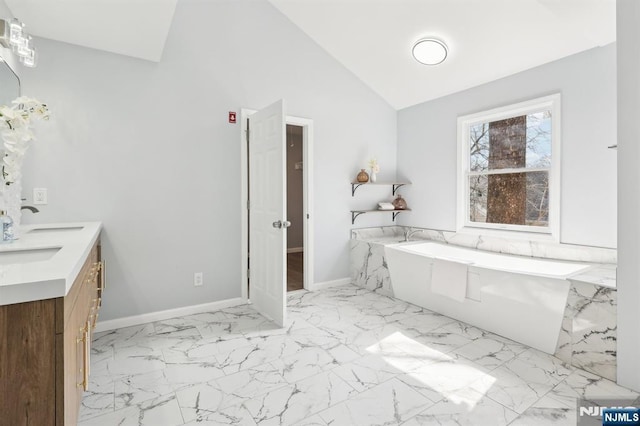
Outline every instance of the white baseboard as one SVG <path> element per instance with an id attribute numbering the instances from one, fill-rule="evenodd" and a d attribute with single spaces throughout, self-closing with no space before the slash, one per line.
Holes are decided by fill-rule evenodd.
<path id="1" fill-rule="evenodd" d="M 310 289 L 308 290 L 314 291 L 323 289 L 333 287 L 349 284 L 351 283 L 351 279 L 349 278 L 340 278 L 342 279 L 337 279 L 335 280 L 316 283 L 312 284 Z"/>
<path id="2" fill-rule="evenodd" d="M 304 252 L 304 247 L 295 247 L 291 248 L 287 248 L 287 253 L 297 253 Z"/>
<path id="3" fill-rule="evenodd" d="M 98 322 L 94 331 L 98 332 L 111 330 L 126 327 L 164 320 L 181 316 L 190 315 L 200 313 L 215 311 L 235 306 L 246 304 L 248 302 L 241 298 L 233 298 L 209 303 L 183 307 L 167 310 L 148 313 L 139 315 Z"/>

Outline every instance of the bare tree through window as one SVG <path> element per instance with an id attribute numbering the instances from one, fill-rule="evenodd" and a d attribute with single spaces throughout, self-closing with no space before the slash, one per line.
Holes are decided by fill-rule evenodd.
<path id="1" fill-rule="evenodd" d="M 469 127 L 469 218 L 471 222 L 549 227 L 549 173 L 551 165 L 551 110 L 545 110 L 538 112 L 516 116 L 494 121 L 477 123 Z"/>

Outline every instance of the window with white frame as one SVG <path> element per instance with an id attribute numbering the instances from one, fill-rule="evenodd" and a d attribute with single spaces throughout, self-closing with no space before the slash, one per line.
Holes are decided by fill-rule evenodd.
<path id="1" fill-rule="evenodd" d="M 549 96 L 458 118 L 459 147 L 458 152 L 458 229 L 482 228 L 551 234 L 557 240 L 559 229 L 560 155 L 560 94 Z"/>

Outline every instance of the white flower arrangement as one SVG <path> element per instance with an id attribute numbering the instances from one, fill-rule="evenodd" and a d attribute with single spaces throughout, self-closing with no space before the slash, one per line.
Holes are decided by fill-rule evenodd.
<path id="1" fill-rule="evenodd" d="M 2 160 L 2 178 L 7 186 L 19 179 L 23 158 L 29 146 L 30 141 L 35 140 L 35 136 L 31 130 L 33 121 L 41 119 L 44 120 L 49 120 L 49 111 L 46 104 L 32 98 L 22 96 L 12 101 L 12 106 L 0 106 L 0 136 L 2 137 L 4 149 L 4 157 Z"/>
<path id="2" fill-rule="evenodd" d="M 368 163 L 368 165 L 370 169 L 373 173 L 378 173 L 380 172 L 380 168 L 379 166 L 376 158 L 371 158 Z"/>

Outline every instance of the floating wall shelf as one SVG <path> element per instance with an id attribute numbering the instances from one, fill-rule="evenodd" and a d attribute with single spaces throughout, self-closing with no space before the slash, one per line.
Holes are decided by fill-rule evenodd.
<path id="1" fill-rule="evenodd" d="M 401 212 L 410 211 L 412 210 L 410 209 L 394 210 L 382 210 L 378 209 L 380 210 L 353 210 L 351 211 L 352 219 L 352 226 L 355 222 L 355 219 L 362 214 L 369 213 L 387 213 L 391 212 L 392 214 L 392 220 L 395 221 L 395 219 Z"/>
<path id="2" fill-rule="evenodd" d="M 351 182 L 352 190 L 352 195 L 354 197 L 356 189 L 363 185 L 367 186 L 372 185 L 381 185 L 392 186 L 392 195 L 395 195 L 397 190 L 401 187 L 405 185 L 410 185 L 410 182 L 374 182 L 376 183 L 368 182 L 363 183 L 359 182 Z"/>
<path id="3" fill-rule="evenodd" d="M 379 185 L 392 186 L 392 195 L 396 196 L 395 195 L 399 188 L 405 185 L 409 185 L 412 183 L 408 182 L 364 182 L 366 183 L 358 182 L 351 182 L 352 190 L 352 197 L 355 196 L 356 189 L 363 185 L 367 186 L 372 185 L 381 186 Z M 354 224 L 357 217 L 363 214 L 368 213 L 388 213 L 392 213 L 392 220 L 395 221 L 395 219 L 401 212 L 408 211 L 412 211 L 409 209 L 381 210 L 382 209 L 363 209 L 361 210 L 351 210 L 352 221 L 352 225 Z"/>

